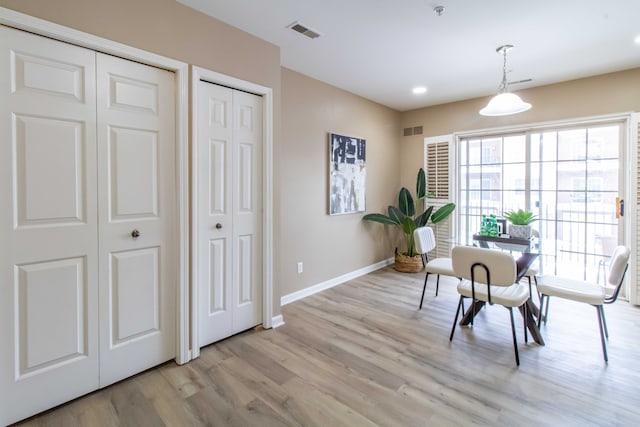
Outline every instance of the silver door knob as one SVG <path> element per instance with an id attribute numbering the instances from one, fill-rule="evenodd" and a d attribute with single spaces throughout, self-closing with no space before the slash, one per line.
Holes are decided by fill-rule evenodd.
<path id="1" fill-rule="evenodd" d="M 220 223 L 218 223 L 215 225 L 216 229 L 220 229 L 222 228 L 222 224 Z"/>
<path id="2" fill-rule="evenodd" d="M 131 236 L 134 238 L 138 238 L 140 235 L 140 233 L 138 229 L 134 229 L 133 231 L 132 229 Z"/>

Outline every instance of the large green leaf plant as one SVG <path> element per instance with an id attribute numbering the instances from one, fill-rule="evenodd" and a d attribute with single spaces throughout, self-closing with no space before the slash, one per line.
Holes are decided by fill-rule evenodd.
<path id="1" fill-rule="evenodd" d="M 411 257 L 416 255 L 415 245 L 413 233 L 416 228 L 424 226 L 430 221 L 435 224 L 445 219 L 455 210 L 455 203 L 447 203 L 434 211 L 434 206 L 426 206 L 426 199 L 432 195 L 426 192 L 426 177 L 424 169 L 420 168 L 417 175 L 416 190 L 416 202 L 407 188 L 403 187 L 400 191 L 398 198 L 398 206 L 388 206 L 387 215 L 376 213 L 368 214 L 363 217 L 363 220 L 398 226 L 401 229 L 404 236 L 407 250 L 404 254 Z M 422 200 L 422 210 L 417 210 L 415 204 Z"/>

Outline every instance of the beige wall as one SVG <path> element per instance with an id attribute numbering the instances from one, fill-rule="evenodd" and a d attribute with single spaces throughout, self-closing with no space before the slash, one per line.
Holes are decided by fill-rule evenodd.
<path id="1" fill-rule="evenodd" d="M 420 136 L 402 137 L 401 173 L 401 184 L 414 186 L 415 170 L 422 165 L 424 137 L 444 135 L 456 132 L 513 126 L 527 124 L 634 111 L 640 111 L 640 68 L 630 70 L 529 89 L 516 92 L 522 98 L 533 105 L 532 110 L 512 116 L 494 117 L 485 117 L 478 114 L 479 109 L 483 108 L 491 97 L 479 98 L 410 111 L 403 113 L 401 127 L 424 126 L 424 134 Z"/>
<path id="2" fill-rule="evenodd" d="M 281 184 L 279 188 L 281 204 L 279 227 L 282 231 L 277 243 L 281 270 L 280 275 L 282 296 L 370 265 L 392 256 L 394 244 L 381 224 L 362 222 L 362 214 L 351 214 L 332 216 L 328 215 L 329 132 L 337 133 L 366 139 L 366 208 L 368 212 L 384 212 L 387 205 L 394 202 L 399 187 L 400 113 L 290 70 L 282 68 L 283 139 L 280 154 L 280 172 Z M 297 274 L 296 265 L 298 261 L 304 262 L 304 273 Z"/>

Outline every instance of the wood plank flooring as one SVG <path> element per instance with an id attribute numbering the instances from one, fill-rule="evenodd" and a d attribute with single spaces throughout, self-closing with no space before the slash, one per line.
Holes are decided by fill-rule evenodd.
<path id="1" fill-rule="evenodd" d="M 443 426 L 448 425 L 561 426 L 596 425 L 628 426 L 640 424 L 640 309 L 621 301 L 605 308 L 609 329 L 609 364 L 603 361 L 594 307 L 551 298 L 549 323 L 541 328 L 547 346 L 523 342 L 522 317 L 516 315 L 521 365 L 515 366 L 508 311 L 500 306 L 489 306 L 478 315 L 473 329 L 458 326 L 452 343 L 448 339 L 458 298 L 454 280 L 442 277 L 439 296 L 434 296 L 434 283 L 429 284 L 422 311 L 417 311 L 424 274 L 405 274 L 386 268 L 283 307 L 285 325 L 274 330 L 254 329 L 203 349 L 200 357 L 182 367 L 170 362 L 18 424 L 25 426 Z"/>

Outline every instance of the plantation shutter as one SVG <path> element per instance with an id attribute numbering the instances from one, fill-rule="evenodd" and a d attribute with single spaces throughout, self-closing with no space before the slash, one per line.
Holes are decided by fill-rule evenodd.
<path id="1" fill-rule="evenodd" d="M 425 144 L 426 156 L 425 160 L 427 180 L 427 191 L 432 194 L 433 199 L 449 199 L 449 141 L 443 142 L 435 142 Z"/>
<path id="2" fill-rule="evenodd" d="M 429 137 L 424 139 L 424 161 L 427 183 L 427 192 L 431 194 L 427 201 L 427 205 L 433 205 L 435 210 L 451 201 L 450 197 L 451 181 L 450 166 L 453 159 L 449 154 L 453 143 L 453 139 L 452 135 L 443 135 L 445 136 Z M 436 224 L 429 224 L 433 227 L 436 238 L 437 245 L 430 255 L 436 257 L 450 257 L 451 245 L 448 241 L 451 237 L 454 213 L 446 219 Z"/>

